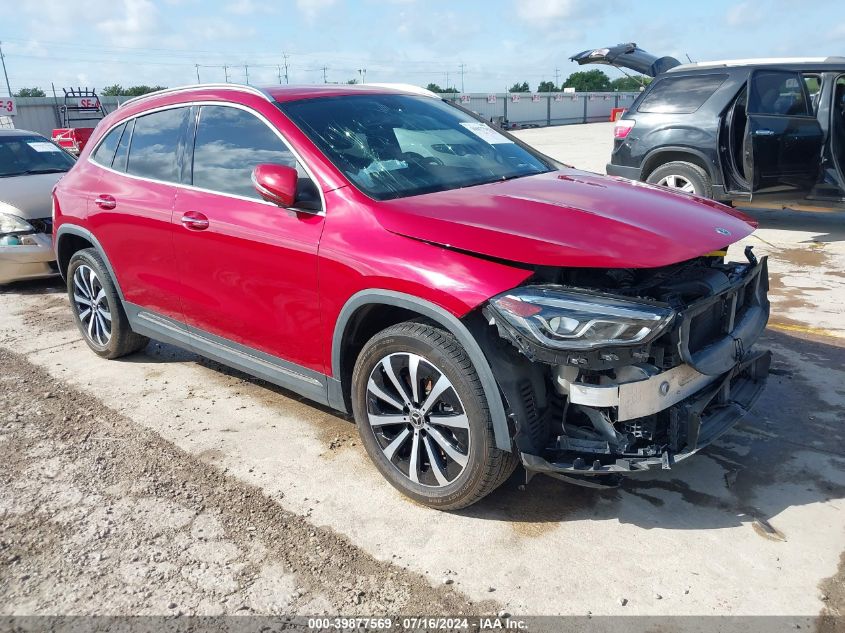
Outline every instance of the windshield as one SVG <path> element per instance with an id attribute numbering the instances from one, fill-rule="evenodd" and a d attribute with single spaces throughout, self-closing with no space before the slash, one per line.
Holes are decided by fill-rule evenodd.
<path id="1" fill-rule="evenodd" d="M 66 172 L 74 165 L 74 159 L 49 140 L 39 136 L 6 136 L 0 135 L 0 177 L 34 174 Z"/>
<path id="2" fill-rule="evenodd" d="M 379 201 L 482 184 L 550 171 L 552 167 L 538 156 L 523 148 L 495 129 L 459 110 L 433 98 L 401 95 L 355 95 L 288 102 L 279 106 L 347 177 L 361 191 Z"/>

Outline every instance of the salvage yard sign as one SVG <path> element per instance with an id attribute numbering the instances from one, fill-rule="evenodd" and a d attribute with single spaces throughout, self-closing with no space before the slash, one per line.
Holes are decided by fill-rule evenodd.
<path id="1" fill-rule="evenodd" d="M 0 115 L 5 116 L 15 116 L 17 112 L 16 111 L 16 104 L 14 98 L 10 97 L 0 97 Z"/>

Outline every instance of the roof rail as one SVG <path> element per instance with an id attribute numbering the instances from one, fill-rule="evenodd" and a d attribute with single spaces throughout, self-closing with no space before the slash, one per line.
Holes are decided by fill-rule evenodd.
<path id="1" fill-rule="evenodd" d="M 127 100 L 119 104 L 119 108 L 147 98 L 181 92 L 190 90 L 211 88 L 212 89 L 229 89 L 238 91 L 251 93 L 262 97 L 268 101 L 273 102 L 273 98 L 265 91 L 259 88 L 248 85 L 233 83 L 207 83 L 203 84 L 195 84 L 163 89 L 158 91 L 147 93 Z"/>

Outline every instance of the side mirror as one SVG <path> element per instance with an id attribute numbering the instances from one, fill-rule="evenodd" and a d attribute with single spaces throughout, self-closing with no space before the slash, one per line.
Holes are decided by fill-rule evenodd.
<path id="1" fill-rule="evenodd" d="M 288 166 L 273 164 L 260 164 L 254 168 L 251 176 L 254 187 L 261 197 L 266 200 L 285 208 L 293 207 L 296 197 L 298 175 L 296 169 Z"/>

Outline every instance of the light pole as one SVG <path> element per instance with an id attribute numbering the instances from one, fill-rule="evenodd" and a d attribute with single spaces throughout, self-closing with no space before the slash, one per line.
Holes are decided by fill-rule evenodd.
<path id="1" fill-rule="evenodd" d="M 364 84 L 366 79 L 366 74 L 367 70 L 368 69 L 364 68 L 362 69 L 358 69 L 359 75 L 361 78 L 361 83 Z"/>
<path id="2" fill-rule="evenodd" d="M 2 42 L 0 42 L 0 62 L 2 65 L 6 85 L 9 97 L 13 97 L 8 76 L 5 64 L 5 58 L 2 51 Z"/>

